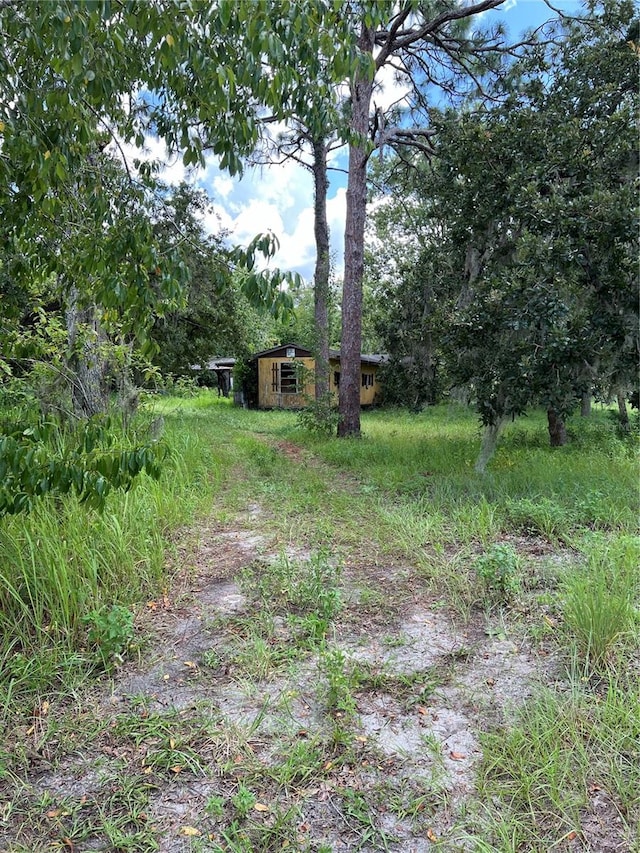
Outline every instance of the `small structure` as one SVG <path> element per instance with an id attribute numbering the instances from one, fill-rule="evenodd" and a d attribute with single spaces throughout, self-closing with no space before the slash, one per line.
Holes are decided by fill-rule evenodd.
<path id="1" fill-rule="evenodd" d="M 247 397 L 249 404 L 261 409 L 277 408 L 298 409 L 304 408 L 315 395 L 315 357 L 311 351 L 294 343 L 288 343 L 257 353 L 251 361 L 251 370 L 248 378 Z M 381 389 L 376 375 L 380 364 L 387 360 L 385 355 L 361 355 L 361 383 L 360 402 L 363 407 L 373 405 L 379 396 Z M 329 361 L 330 390 L 337 400 L 340 378 L 340 351 L 331 349 Z"/>
<path id="2" fill-rule="evenodd" d="M 215 374 L 216 378 L 218 392 L 218 396 L 228 397 L 231 390 L 233 390 L 233 378 L 232 373 L 237 359 L 231 358 L 218 358 L 210 360 L 203 368 L 201 364 L 195 364 L 191 365 L 191 370 L 205 377 L 207 372 Z M 203 384 L 211 384 L 205 380 Z"/>

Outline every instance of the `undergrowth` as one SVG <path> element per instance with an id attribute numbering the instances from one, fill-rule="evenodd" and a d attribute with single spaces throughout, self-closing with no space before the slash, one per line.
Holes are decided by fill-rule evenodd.
<path id="1" fill-rule="evenodd" d="M 0 700 L 10 741 L 11 725 L 27 707 L 34 727 L 50 725 L 52 743 L 61 738 L 42 710 L 54 695 L 65 697 L 91 672 L 114 671 L 136 645 L 136 613 L 171 585 L 172 548 L 180 529 L 211 513 L 223 521 L 257 503 L 266 515 L 256 522 L 279 560 L 254 562 L 238 577 L 251 609 L 211 628 L 227 631 L 233 642 L 206 651 L 197 665 L 211 679 L 228 669 L 253 684 L 284 676 L 296 666 L 315 667 L 314 704 L 324 716 L 319 733 L 281 731 L 280 756 L 267 771 L 258 763 L 251 744 L 259 719 L 244 734 L 210 721 L 195 730 L 187 719 L 172 720 L 144 710 L 119 714 L 107 736 L 118 741 L 113 758 L 143 749 L 129 788 L 109 776 L 110 796 L 84 803 L 38 801 L 37 808 L 16 796 L 10 807 L 44 823 L 58 821 L 72 842 L 93 837 L 95 823 L 114 849 L 154 850 L 154 836 L 145 823 L 151 787 L 182 772 L 203 775 L 214 765 L 221 789 L 211 789 L 205 817 L 211 836 L 194 836 L 194 850 L 303 849 L 304 817 L 290 791 L 321 789 L 357 844 L 394 850 L 394 838 L 383 830 L 364 794 L 338 778 L 322 789 L 326 777 L 366 761 L 378 767 L 380 756 L 357 757 L 358 697 L 367 690 L 393 696 L 409 713 L 420 713 L 438 687 L 439 673 L 426 670 L 408 676 L 355 663 L 335 640 L 335 626 L 345 606 L 343 566 L 380 568 L 393 563 L 411 567 L 411 594 L 420 588 L 462 623 L 484 613 L 534 649 L 538 643 L 559 662 L 551 684 L 498 726 L 486 724 L 478 784 L 481 799 L 461 813 L 449 850 L 463 837 L 470 850 L 547 851 L 581 835 L 597 800 L 621 818 L 621 842 L 633 849 L 633 826 L 640 815 L 640 721 L 638 715 L 640 550 L 637 537 L 638 471 L 630 440 L 620 436 L 604 412 L 570 422 L 571 445 L 549 449 L 543 413 L 508 426 L 485 476 L 472 471 L 480 438 L 474 415 L 458 407 L 433 407 L 418 415 L 396 412 L 364 413 L 362 440 L 346 441 L 302 428 L 293 413 L 244 411 L 204 393 L 192 398 L 164 398 L 154 405 L 163 418 L 169 455 L 158 483 L 143 475 L 128 493 L 110 495 L 103 513 L 83 506 L 73 497 L 41 499 L 30 514 L 0 518 Z M 383 621 L 395 589 L 371 582 L 369 609 L 362 594 L 362 613 Z M 10 748 L 0 752 L 0 775 L 23 772 Z M 310 560 L 287 557 L 291 546 L 311 549 Z M 259 810 L 267 783 L 280 799 Z M 422 806 L 436 795 L 419 790 L 413 799 Z M 309 455 L 286 457 L 292 443 Z"/>

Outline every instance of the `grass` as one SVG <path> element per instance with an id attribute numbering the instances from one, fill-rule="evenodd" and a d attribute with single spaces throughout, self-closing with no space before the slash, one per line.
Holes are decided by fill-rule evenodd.
<path id="1" fill-rule="evenodd" d="M 171 533 L 209 507 L 230 467 L 229 449 L 213 443 L 217 434 L 210 423 L 195 421 L 187 432 L 181 428 L 180 419 L 167 414 L 165 439 L 170 451 L 160 483 L 143 476 L 129 493 L 111 495 L 104 513 L 86 509 L 72 497 L 61 500 L 43 499 L 29 515 L 9 516 L 0 519 L 0 705 L 6 707 L 27 693 L 69 681 L 96 664 L 93 649 L 87 649 L 89 625 L 86 618 L 114 605 L 132 608 L 159 592 L 168 582 L 167 569 Z"/>
<path id="2" fill-rule="evenodd" d="M 401 652 L 408 640 L 400 625 L 402 610 L 421 595 L 459 621 L 540 649 L 560 661 L 554 682 L 505 720 L 486 719 L 477 782 L 480 797 L 463 812 L 442 849 L 456 849 L 457 837 L 476 850 L 541 851 L 587 835 L 596 803 L 619 816 L 622 842 L 633 848 L 633 825 L 639 816 L 639 574 L 637 462 L 628 442 L 619 438 L 604 412 L 571 423 L 572 445 L 548 449 L 544 416 L 537 413 L 508 427 L 485 476 L 472 472 L 480 438 L 474 415 L 456 406 L 435 407 L 417 415 L 395 412 L 364 412 L 362 440 L 342 440 L 304 432 L 291 412 L 245 412 L 204 393 L 196 398 L 163 398 L 154 407 L 164 419 L 169 458 L 159 484 L 143 477 L 128 494 L 112 494 L 102 515 L 80 506 L 72 499 L 41 502 L 30 515 L 0 518 L 0 701 L 6 728 L 0 770 L 9 807 L 0 813 L 0 844 L 3 826 L 33 824 L 39 835 L 16 837 L 11 852 L 96 843 L 120 850 L 158 850 L 158 832 L 149 817 L 164 786 L 188 777 L 203 786 L 202 804 L 190 843 L 194 851 L 331 850 L 331 838 L 310 837 L 306 812 L 325 803 L 322 820 L 333 820 L 352 848 L 403 849 L 381 814 L 416 823 L 423 838 L 447 788 L 425 791 L 405 780 L 392 798 L 371 780 L 388 765 L 362 735 L 361 706 L 368 696 L 384 695 L 413 720 L 460 667 L 473 666 L 473 652 L 444 671 L 426 665 L 407 672 L 353 658 L 339 638 L 347 627 L 361 626 L 363 644 L 375 633 L 386 653 Z M 89 713 L 82 700 L 92 674 L 116 669 L 140 645 L 137 617 L 149 599 L 170 591 L 177 544 L 202 516 L 226 522 L 255 503 L 263 510 L 251 522 L 275 557 L 252 562 L 237 576 L 247 608 L 207 624 L 213 647 L 202 650 L 194 676 L 204 690 L 218 679 L 239 691 L 250 685 L 262 709 L 246 719 L 226 719 L 215 705 L 176 713 L 142 705 Z M 33 762 L 48 756 L 63 764 L 93 746 L 102 750 L 94 788 L 86 797 L 48 796 L 30 786 Z M 425 729 L 425 753 L 439 754 L 444 776 L 449 749 Z M 387 578 L 387 567 L 408 567 Z"/>
<path id="3" fill-rule="evenodd" d="M 626 691 L 613 675 L 596 695 L 576 688 L 565 694 L 546 692 L 527 705 L 510 728 L 486 735 L 483 743 L 485 756 L 480 775 L 480 796 L 487 805 L 489 820 L 484 822 L 482 838 L 493 842 L 499 850 L 534 850 L 551 849 L 569 836 L 583 837 L 583 822 L 590 812 L 591 802 L 605 791 L 611 806 L 600 818 L 605 821 L 604 832 L 613 838 L 613 826 L 607 830 L 606 821 L 612 821 L 619 809 L 632 820 L 619 843 L 632 845 L 633 837 L 633 814 L 637 816 L 640 803 L 640 695 L 636 687 Z"/>
<path id="4" fill-rule="evenodd" d="M 586 562 L 567 573 L 562 588 L 564 618 L 571 643 L 585 673 L 600 672 L 624 659 L 628 651 L 636 646 L 640 625 L 640 614 L 636 608 L 640 597 L 640 549 L 637 541 L 629 537 L 621 537 L 615 540 L 603 542 L 596 540 L 586 554 Z"/>

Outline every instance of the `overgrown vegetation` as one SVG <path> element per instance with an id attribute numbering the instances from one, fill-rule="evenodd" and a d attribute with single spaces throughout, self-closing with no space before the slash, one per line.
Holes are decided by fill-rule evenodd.
<path id="1" fill-rule="evenodd" d="M 474 850 L 539 850 L 589 832 L 591 815 L 616 816 L 615 832 L 631 850 L 640 809 L 638 769 L 639 547 L 636 534 L 637 466 L 630 438 L 621 438 L 604 411 L 570 425 L 576 441 L 555 452 L 546 446 L 544 412 L 508 427 L 487 475 L 472 473 L 479 433 L 472 412 L 452 406 L 434 407 L 419 415 L 385 412 L 365 414 L 363 439 L 349 443 L 302 430 L 293 413 L 245 411 L 205 393 L 189 398 L 159 398 L 152 414 L 164 416 L 168 458 L 159 482 L 143 475 L 127 494 L 111 493 L 101 514 L 71 495 L 41 499 L 31 513 L 0 519 L 2 582 L 2 703 L 5 726 L 0 771 L 5 803 L 0 836 L 10 852 L 42 850 L 67 838 L 79 849 L 98 840 L 117 849 L 158 850 L 158 793 L 184 779 L 199 780 L 204 799 L 176 830 L 196 850 L 331 850 L 331 836 L 313 835 L 314 791 L 324 791 L 333 823 L 355 848 L 402 850 L 398 827 L 423 839 L 429 831 L 449 851 L 464 837 Z M 378 695 L 409 719 L 422 716 L 474 661 L 473 645 L 457 645 L 436 664 L 404 669 L 396 664 L 411 639 L 401 628 L 400 615 L 419 594 L 461 626 L 480 625 L 495 641 L 514 639 L 556 662 L 548 686 L 503 716 L 488 715 L 478 731 L 482 744 L 477 801 L 473 796 L 445 832 L 435 822 L 446 800 L 448 750 L 425 729 L 424 748 L 433 765 L 426 779 L 397 781 L 391 798 L 375 767 L 397 772 L 363 729 L 363 712 Z M 169 712 L 148 696 L 89 712 L 83 700 L 72 698 L 92 670 L 108 669 L 115 678 L 133 652 L 145 657 L 144 611 L 171 596 L 175 531 L 207 514 L 222 525 L 253 504 L 263 509 L 250 523 L 268 539 L 270 557 L 247 562 L 238 577 L 246 606 L 203 624 L 211 647 L 178 665 L 200 690 L 223 679 L 230 696 L 248 696 L 257 710 L 237 720 L 212 701 Z M 95 751 L 99 772 L 84 800 L 33 788 L 34 761 L 68 762 Z M 385 655 L 375 663 L 344 641 L 351 630 L 377 642 Z M 397 565 L 410 567 L 403 573 L 384 578 Z"/>

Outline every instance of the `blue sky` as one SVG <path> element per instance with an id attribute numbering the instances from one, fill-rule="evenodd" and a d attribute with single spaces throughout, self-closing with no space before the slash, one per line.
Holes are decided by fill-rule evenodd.
<path id="1" fill-rule="evenodd" d="M 258 233 L 271 229 L 280 241 L 280 250 L 273 261 L 279 268 L 299 272 L 308 282 L 312 279 L 315 256 L 313 224 L 313 187 L 310 173 L 294 163 L 247 169 L 242 179 L 231 178 L 219 169 L 216 160 L 210 159 L 205 170 L 187 175 L 179 159 L 169 164 L 164 174 L 164 180 L 177 183 L 185 177 L 207 190 L 213 202 L 215 212 L 206 219 L 206 228 L 215 232 L 221 227 L 228 230 L 234 243 L 245 245 Z M 484 14 L 482 23 L 487 25 L 502 19 L 513 38 L 549 19 L 555 15 L 543 0 L 506 0 L 503 6 Z M 346 177 L 342 172 L 332 173 L 328 204 L 328 217 L 330 230 L 334 273 L 339 279 L 342 272 L 343 238 L 346 195 Z M 399 92 L 388 74 L 388 80 L 383 80 L 384 94 L 377 93 L 376 100 L 379 105 L 394 102 Z M 553 7 L 575 15 L 580 9 L 580 0 L 552 0 Z M 335 155 L 334 164 L 343 167 L 347 158 L 344 153 Z M 155 152 L 151 143 L 152 156 L 162 157 L 158 142 Z"/>

